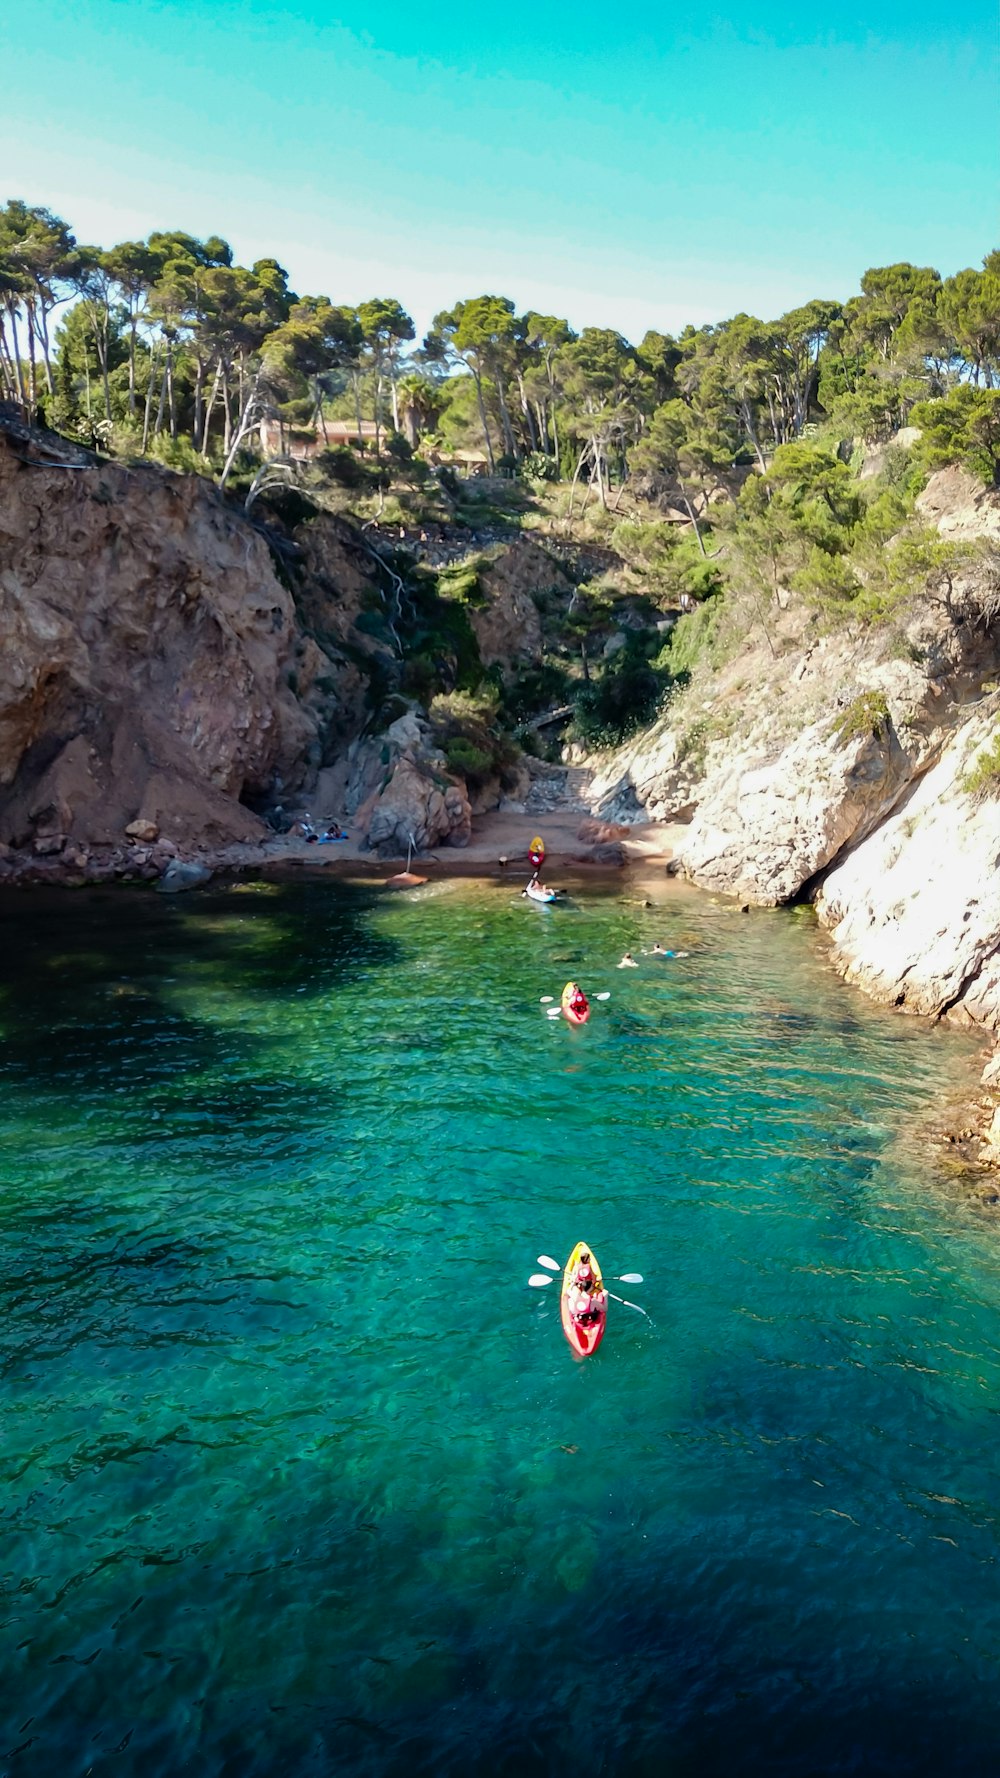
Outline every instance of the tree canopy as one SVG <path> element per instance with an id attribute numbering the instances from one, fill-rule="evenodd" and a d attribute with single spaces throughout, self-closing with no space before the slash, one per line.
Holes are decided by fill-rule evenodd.
<path id="1" fill-rule="evenodd" d="M 415 448 L 422 438 L 482 455 L 493 470 L 548 463 L 551 475 L 584 480 L 605 504 L 614 485 L 637 473 L 669 481 L 694 521 L 727 469 L 754 464 L 765 478 L 779 455 L 819 426 L 868 443 L 886 439 L 911 416 L 928 430 L 928 453 L 952 450 L 983 476 L 996 475 L 994 400 L 1000 384 L 1000 251 L 950 277 L 906 261 L 865 270 L 857 294 L 844 304 L 818 297 L 771 321 L 742 312 L 719 324 L 686 328 L 676 337 L 651 329 L 636 347 L 611 327 L 573 329 L 564 317 L 519 311 L 506 295 L 473 294 L 440 313 L 421 344 L 402 302 L 388 295 L 349 304 L 324 294 L 299 297 L 276 258 L 241 266 L 225 237 L 170 230 L 103 248 L 79 244 L 68 223 L 44 207 L 14 197 L 0 208 L 0 394 L 53 423 L 110 442 L 120 432 L 135 450 L 187 449 L 206 462 L 221 463 L 268 413 L 280 427 L 304 425 L 321 438 L 333 418 L 353 417 L 355 442 L 380 454 L 395 436 Z"/>

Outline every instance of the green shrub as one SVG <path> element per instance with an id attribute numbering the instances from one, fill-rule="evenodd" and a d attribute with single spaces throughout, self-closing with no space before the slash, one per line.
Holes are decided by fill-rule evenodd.
<path id="1" fill-rule="evenodd" d="M 480 576 L 484 564 L 481 556 L 473 556 L 440 569 L 437 576 L 437 591 L 441 598 L 462 605 L 476 607 L 485 604 L 485 596 L 480 583 Z"/>
<path id="2" fill-rule="evenodd" d="M 550 707 L 567 701 L 574 682 L 565 670 L 551 662 L 547 661 L 540 667 L 521 668 L 503 690 L 502 697 L 505 713 L 515 724 L 525 722 Z"/>
<path id="3" fill-rule="evenodd" d="M 928 470 L 951 463 L 960 463 L 988 486 L 995 486 L 1000 479 L 1000 390 L 979 388 L 969 384 L 960 384 L 944 398 L 916 403 L 909 418 L 923 431 L 916 448 L 917 457 Z"/>
<path id="4" fill-rule="evenodd" d="M 320 451 L 314 460 L 316 468 L 322 476 L 339 486 L 349 490 L 368 489 L 378 484 L 379 472 L 364 464 L 353 449 L 347 446 L 337 446 Z"/>
<path id="5" fill-rule="evenodd" d="M 208 459 L 201 455 L 186 436 L 171 439 L 168 434 L 161 433 L 154 436 L 149 445 L 148 456 L 164 466 L 180 473 L 189 473 L 203 476 L 212 475 L 212 466 Z"/>
<path id="6" fill-rule="evenodd" d="M 444 751 L 450 768 L 468 779 L 483 780 L 490 774 L 494 763 L 492 752 L 488 749 L 479 747 L 463 736 L 456 736 L 445 742 Z"/>
<path id="7" fill-rule="evenodd" d="M 431 699 L 428 712 L 435 738 L 453 770 L 463 775 L 471 788 L 476 788 L 497 773 L 504 779 L 519 756 L 519 749 L 512 735 L 501 727 L 499 719 L 499 697 L 495 686 L 484 684 L 475 692 L 458 690 L 448 693 L 440 693 Z"/>
<path id="8" fill-rule="evenodd" d="M 968 771 L 960 781 L 960 790 L 980 800 L 988 796 L 1000 795 L 1000 728 L 989 743 L 977 753 Z"/>
<path id="9" fill-rule="evenodd" d="M 552 457 L 541 451 L 534 451 L 526 454 L 520 461 L 519 472 L 523 480 L 535 483 L 546 483 L 558 479 L 559 471 L 558 465 Z"/>
<path id="10" fill-rule="evenodd" d="M 884 739 L 891 725 L 891 715 L 883 692 L 873 689 L 861 694 L 853 700 L 840 715 L 831 730 L 831 738 L 839 746 L 846 746 L 852 741 L 868 735 L 877 740 Z"/>
<path id="11" fill-rule="evenodd" d="M 687 764 L 690 770 L 698 774 L 703 773 L 709 744 L 715 738 L 716 732 L 715 724 L 711 715 L 705 715 L 696 719 L 679 732 L 676 753 L 676 765 Z"/>
<path id="12" fill-rule="evenodd" d="M 671 675 L 648 659 L 642 638 L 630 637 L 627 643 L 604 667 L 599 675 L 581 686 L 576 696 L 573 726 L 576 736 L 587 744 L 598 746 L 619 744 L 631 734 L 652 721 L 673 689 Z"/>
<path id="13" fill-rule="evenodd" d="M 717 636 L 721 607 L 717 602 L 702 604 L 694 611 L 681 617 L 674 627 L 658 658 L 658 664 L 675 678 L 689 675 L 700 661 L 707 660 L 709 664 L 714 664 L 714 645 Z"/>

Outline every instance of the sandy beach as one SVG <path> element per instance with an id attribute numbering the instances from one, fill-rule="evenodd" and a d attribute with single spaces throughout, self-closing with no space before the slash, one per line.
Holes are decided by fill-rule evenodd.
<path id="1" fill-rule="evenodd" d="M 592 838 L 579 836 L 587 818 L 578 811 L 557 811 L 533 816 L 507 811 L 493 811 L 474 819 L 472 840 L 465 848 L 445 846 L 431 853 L 412 856 L 409 867 L 411 874 L 426 879 L 448 876 L 482 877 L 530 875 L 527 847 L 534 836 L 541 835 L 547 854 L 542 879 L 557 886 L 560 875 L 618 873 L 623 867 L 638 866 L 648 869 L 666 869 L 685 830 L 681 823 L 648 823 L 611 831 L 605 845 L 621 847 L 621 861 L 602 853 Z M 219 868 L 263 867 L 269 871 L 293 867 L 342 876 L 382 877 L 388 880 L 407 869 L 406 854 L 396 859 L 379 858 L 361 847 L 348 826 L 348 839 L 333 844 L 318 844 L 280 835 L 258 847 L 232 847 L 212 861 Z"/>

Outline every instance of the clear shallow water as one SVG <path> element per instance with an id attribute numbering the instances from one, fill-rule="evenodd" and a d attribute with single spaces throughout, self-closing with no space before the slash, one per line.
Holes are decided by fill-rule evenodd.
<path id="1" fill-rule="evenodd" d="M 575 909 L 533 909 L 498 888 L 453 883 L 403 897 L 325 886 L 239 888 L 175 901 L 111 891 L 5 901 L 0 1090 L 0 1354 L 4 1432 L 0 1457 L 0 1773 L 13 1775 L 547 1774 L 569 1760 L 611 1775 L 988 1772 L 1000 1730 L 998 1496 L 1000 1233 L 929 1187 L 925 1159 L 900 1134 L 930 1094 L 966 1077 L 972 1044 L 869 1009 L 824 968 L 808 915 L 740 916 L 668 885 L 654 912 L 591 889 Z M 611 1272 L 641 1269 L 653 1325 L 616 1304 L 601 1352 L 579 1367 L 560 1334 L 556 1296 L 524 1287 L 542 1250 L 560 1257 L 582 1236 Z M 537 1003 L 572 975 L 613 995 L 582 1032 L 545 1018 Z M 618 973 L 620 950 L 659 939 L 694 954 Z"/>

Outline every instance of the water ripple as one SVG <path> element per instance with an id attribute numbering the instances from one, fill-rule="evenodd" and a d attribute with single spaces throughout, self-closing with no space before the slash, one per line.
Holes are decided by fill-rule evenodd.
<path id="1" fill-rule="evenodd" d="M 749 920 L 669 884 L 649 910 L 594 888 L 566 919 L 536 920 L 502 889 L 455 884 L 410 899 L 304 885 L 252 897 L 220 890 L 179 907 L 145 895 L 18 900 L 2 1011 L 0 1363 L 5 1385 L 0 1612 L 3 1771 L 275 1777 L 284 1773 L 545 1775 L 580 1754 L 585 1711 L 590 1762 L 615 1775 L 927 1773 L 953 1769 L 958 1727 L 965 1771 L 988 1771 L 996 1738 L 996 1402 L 1000 1397 L 1000 1250 L 902 1137 L 927 1097 L 969 1077 L 973 1044 L 867 1008 L 829 975 L 802 914 Z M 611 1272 L 642 1270 L 648 1319 L 616 1305 L 599 1355 L 576 1367 L 560 1335 L 555 1293 L 524 1288 L 538 1252 L 565 1252 L 583 1234 Z M 610 996 L 581 1032 L 543 1014 L 569 972 Z M 660 939 L 691 957 L 618 973 L 616 957 Z"/>

